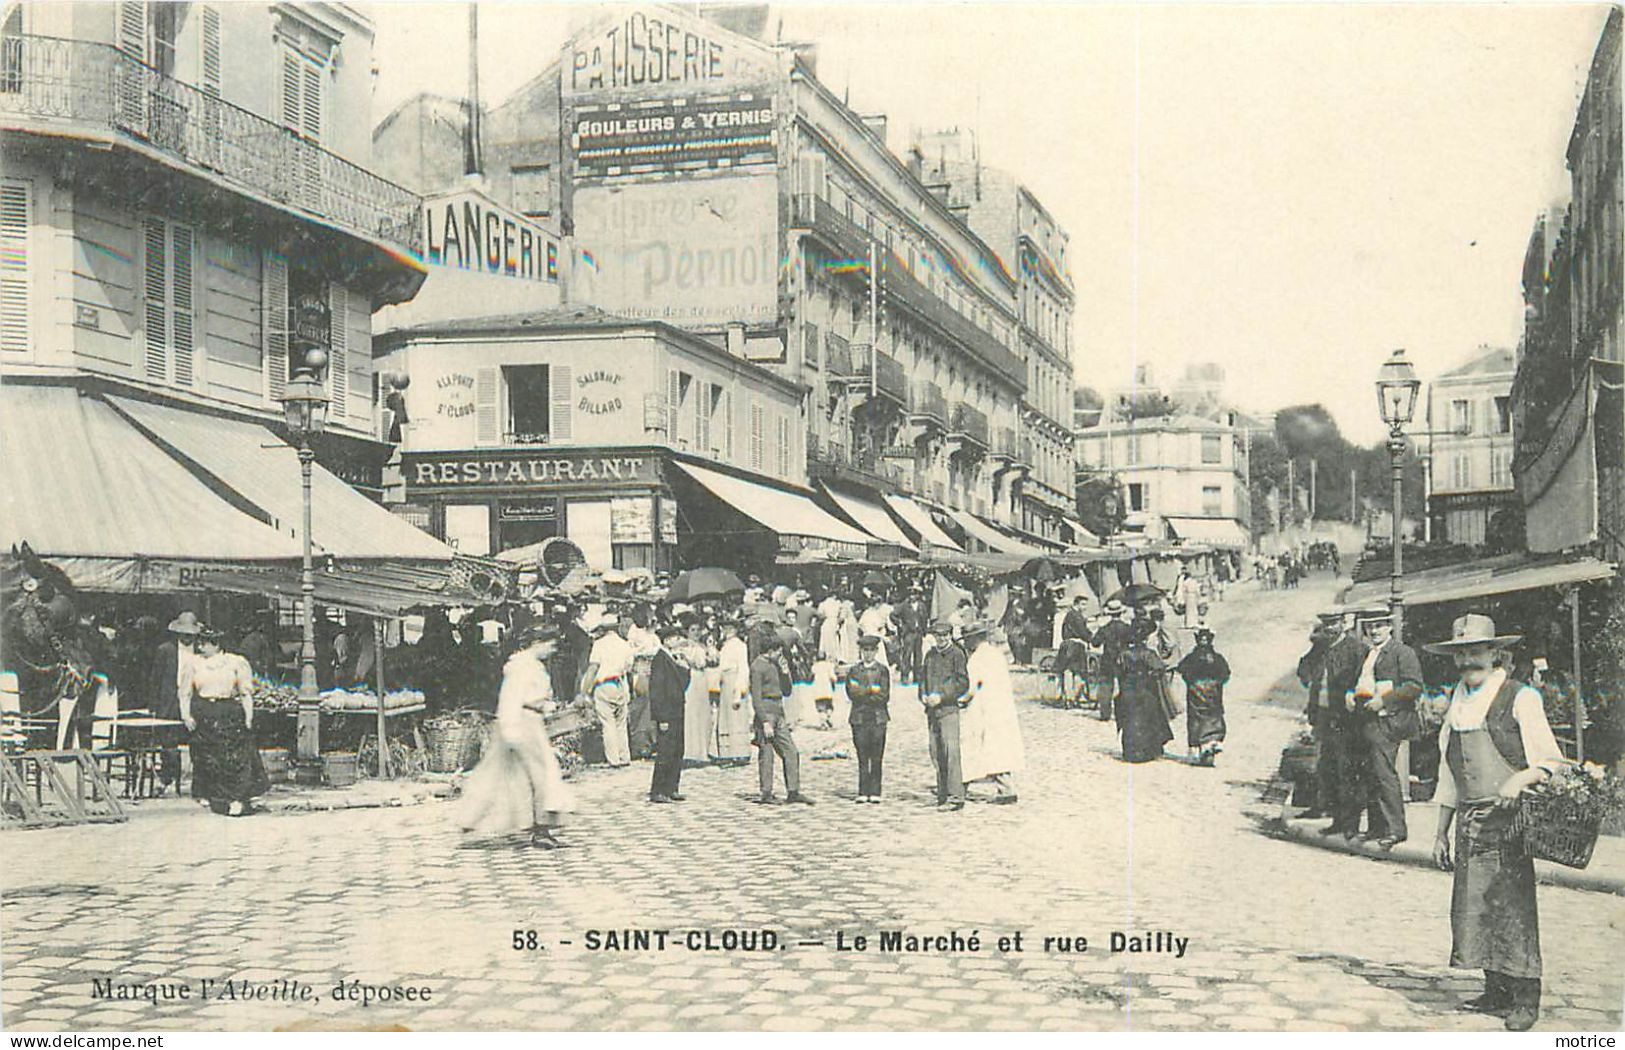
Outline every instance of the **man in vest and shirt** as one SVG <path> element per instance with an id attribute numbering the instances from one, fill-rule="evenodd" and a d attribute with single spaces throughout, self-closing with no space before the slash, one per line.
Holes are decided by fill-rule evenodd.
<path id="1" fill-rule="evenodd" d="M 1538 1018 L 1542 971 L 1533 862 L 1512 840 L 1517 796 L 1565 763 L 1536 690 L 1512 678 L 1497 658 L 1499 651 L 1521 639 L 1517 635 L 1498 635 L 1490 617 L 1470 614 L 1455 620 L 1451 639 L 1426 646 L 1429 651 L 1451 656 L 1460 672 L 1439 736 L 1442 764 L 1437 795 L 1439 818 L 1432 858 L 1441 869 L 1454 871 L 1451 911 L 1452 944 L 1450 966 L 1485 970 L 1485 993 L 1463 1004 L 1469 1009 L 1504 1016 L 1507 1030 L 1527 1031 Z M 1456 831 L 1453 851 L 1450 834 L 1454 822 Z"/>
<path id="2" fill-rule="evenodd" d="M 1415 650 L 1393 637 L 1392 614 L 1385 613 L 1368 618 L 1373 648 L 1367 653 L 1354 688 L 1355 726 L 1360 744 L 1353 797 L 1355 804 L 1364 801 L 1371 811 L 1365 839 L 1374 841 L 1384 852 L 1407 838 L 1403 788 L 1398 775 L 1397 758 L 1400 744 L 1420 732 L 1420 719 L 1416 706 L 1423 684 L 1420 662 Z M 1345 833 L 1358 829 L 1357 825 L 1344 822 Z"/>
<path id="3" fill-rule="evenodd" d="M 761 651 L 750 663 L 750 684 L 753 707 L 755 742 L 758 749 L 759 804 L 770 805 L 779 803 L 774 794 L 774 775 L 775 755 L 783 766 L 788 802 L 812 805 L 812 800 L 800 792 L 799 753 L 794 742 L 792 724 L 786 712 L 787 676 L 779 665 L 785 644 L 776 633 L 762 635 Z"/>

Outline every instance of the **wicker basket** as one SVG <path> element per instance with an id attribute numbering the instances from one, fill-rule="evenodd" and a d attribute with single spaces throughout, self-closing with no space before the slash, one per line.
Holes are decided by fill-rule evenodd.
<path id="1" fill-rule="evenodd" d="M 1538 792 L 1527 792 L 1520 797 L 1513 830 L 1528 856 L 1579 869 L 1588 867 L 1599 836 L 1601 821 L 1600 812 L 1571 798 L 1544 795 Z"/>
<path id="2" fill-rule="evenodd" d="M 480 756 L 487 727 L 480 722 L 465 722 L 458 724 L 426 727 L 425 732 L 426 766 L 429 771 L 444 773 L 458 772 L 473 765 Z"/>

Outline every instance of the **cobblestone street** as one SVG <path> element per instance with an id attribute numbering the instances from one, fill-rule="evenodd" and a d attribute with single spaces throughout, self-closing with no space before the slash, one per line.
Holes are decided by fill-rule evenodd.
<path id="1" fill-rule="evenodd" d="M 933 811 L 922 715 L 910 696 L 894 698 L 884 806 L 854 806 L 855 770 L 851 759 L 806 760 L 818 748 L 851 747 L 844 734 L 801 733 L 804 781 L 818 806 L 751 806 L 755 769 L 701 769 L 684 774 L 685 805 L 645 805 L 648 765 L 580 777 L 581 815 L 565 832 L 574 848 L 550 853 L 520 847 L 460 848 L 449 804 L 224 820 L 196 810 L 139 814 L 126 825 L 6 834 L 1 1001 L 9 1030 L 275 1027 L 311 1021 L 440 1029 L 903 1028 L 1002 1029 L 1381 1029 L 1500 1030 L 1500 1020 L 1459 1012 L 1457 1004 L 1478 989 L 1477 975 L 1447 969 L 1449 878 L 1441 873 L 1320 851 L 1268 837 L 1262 789 L 1296 723 L 1291 706 L 1258 702 L 1296 662 L 1312 613 L 1329 599 L 1334 585 L 1319 575 L 1299 590 L 1264 594 L 1240 587 L 1218 606 L 1219 646 L 1238 673 L 1229 695 L 1230 743 L 1217 770 L 1187 765 L 1173 746 L 1162 762 L 1136 767 L 1119 762 L 1112 728 L 1078 712 L 1021 704 L 1028 764 L 1018 806 L 972 805 L 957 815 Z M 1621 901 L 1606 895 L 1543 885 L 1540 896 L 1548 987 L 1541 1029 L 1616 1030 L 1621 1024 Z M 588 950 L 587 931 L 633 929 L 778 931 L 778 951 Z M 152 1002 L 93 999 L 91 978 L 191 984 L 191 999 Z M 981 951 L 880 952 L 879 931 L 979 934 Z M 337 982 L 429 987 L 429 1002 L 364 1006 L 330 996 Z M 312 1002 L 220 1000 L 223 982 L 286 980 L 311 985 Z M 1112 953 L 1111 932 L 1188 938 L 1181 959 L 1172 952 Z M 1066 952 L 1045 937 L 1087 938 L 1087 951 Z M 536 931 L 537 949 L 515 949 L 514 931 Z M 999 951 L 999 938 L 1020 932 L 1024 951 Z M 206 978 L 217 982 L 207 1002 L 195 988 Z M 862 935 L 867 951 L 837 949 Z"/>

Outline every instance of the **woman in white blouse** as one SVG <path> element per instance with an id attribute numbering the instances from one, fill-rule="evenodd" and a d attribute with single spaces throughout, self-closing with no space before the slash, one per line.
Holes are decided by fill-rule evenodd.
<path id="1" fill-rule="evenodd" d="M 1509 676 L 1496 657 L 1501 649 L 1520 640 L 1520 635 L 1498 635 L 1490 617 L 1470 614 L 1455 620 L 1452 639 L 1425 648 L 1453 657 L 1460 674 L 1440 731 L 1439 823 L 1432 856 L 1439 868 L 1455 871 L 1451 907 L 1451 966 L 1485 970 L 1485 993 L 1465 1003 L 1468 1009 L 1504 1016 L 1508 1030 L 1527 1031 L 1538 1017 L 1542 971 L 1533 863 L 1511 839 L 1517 797 L 1565 762 L 1545 715 L 1540 693 Z M 1449 834 L 1456 824 L 1454 852 Z"/>
<path id="2" fill-rule="evenodd" d="M 223 651 L 221 632 L 204 624 L 197 638 L 196 653 L 179 692 L 182 719 L 190 733 L 190 748 L 194 771 L 192 790 L 194 797 L 207 802 L 214 812 L 238 817 L 252 812 L 252 799 L 269 791 L 269 783 L 253 732 L 252 671 L 246 657 Z"/>

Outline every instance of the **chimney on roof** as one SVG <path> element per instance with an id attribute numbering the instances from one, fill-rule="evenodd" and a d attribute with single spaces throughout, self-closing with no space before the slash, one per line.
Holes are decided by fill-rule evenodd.
<path id="1" fill-rule="evenodd" d="M 867 128 L 877 136 L 883 144 L 887 141 L 888 117 L 884 114 L 874 114 L 872 115 L 862 115 L 861 119 Z"/>

